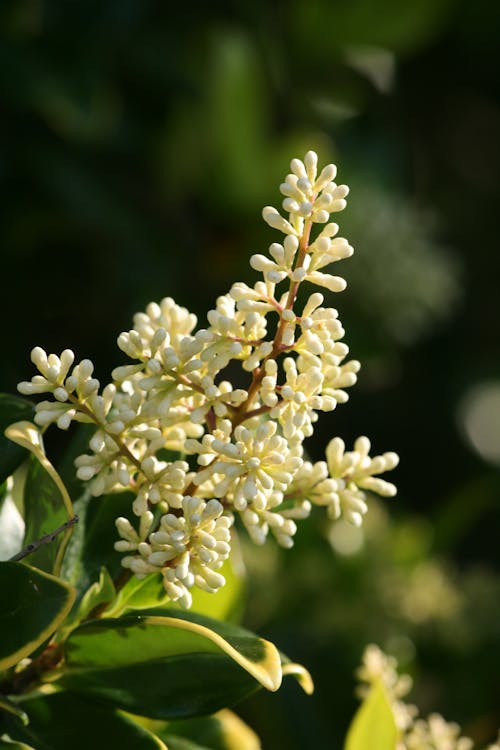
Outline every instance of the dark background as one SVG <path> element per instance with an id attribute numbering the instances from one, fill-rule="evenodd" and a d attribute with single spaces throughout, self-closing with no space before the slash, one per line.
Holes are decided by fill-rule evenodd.
<path id="1" fill-rule="evenodd" d="M 315 697 L 306 699 L 292 684 L 276 696 L 260 695 L 241 709 L 262 737 L 265 750 L 338 747 L 355 705 L 352 673 L 367 642 L 374 641 L 393 652 L 416 677 L 413 698 L 425 713 L 434 709 L 459 722 L 479 743 L 491 740 L 500 721 L 500 490 L 500 404 L 498 284 L 498 176 L 500 169 L 500 6 L 490 0 L 371 1 L 201 2 L 4 0 L 0 5 L 0 149 L 3 354 L 0 366 L 0 387 L 8 392 L 33 373 L 28 351 L 36 344 L 56 353 L 69 346 L 79 358 L 92 357 L 102 383 L 122 358 L 114 339 L 149 301 L 171 296 L 197 314 L 203 327 L 207 311 L 235 280 L 255 281 L 247 259 L 277 239 L 259 217 L 263 205 L 279 203 L 278 187 L 292 158 L 314 147 L 323 164 L 333 160 L 339 165 L 339 181 L 351 185 L 349 208 L 337 218 L 357 253 L 337 270 L 349 280 L 348 291 L 328 301 L 339 309 L 351 351 L 364 365 L 348 404 L 323 417 L 307 449 L 316 460 L 334 433 L 351 443 L 358 434 L 369 434 L 375 451 L 397 450 L 402 460 L 396 474 L 399 498 L 372 505 L 364 542 L 354 536 L 346 551 L 319 514 L 305 524 L 294 551 L 285 555 L 267 547 L 253 551 L 246 621 L 310 667 L 317 686 Z"/>

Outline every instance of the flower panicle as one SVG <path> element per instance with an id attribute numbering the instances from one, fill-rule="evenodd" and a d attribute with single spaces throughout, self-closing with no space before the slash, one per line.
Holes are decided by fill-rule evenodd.
<path id="1" fill-rule="evenodd" d="M 396 487 L 378 476 L 398 465 L 393 452 L 371 457 L 368 438 L 359 438 L 350 452 L 339 437 L 328 444 L 325 460 L 312 464 L 304 458 L 303 442 L 312 435 L 320 412 L 331 412 L 348 399 L 347 389 L 355 384 L 360 363 L 349 356 L 337 310 L 325 306 L 325 294 L 345 290 L 345 280 L 326 272 L 328 266 L 351 256 L 353 250 L 329 216 L 345 209 L 348 187 L 335 182 L 337 170 L 331 163 L 319 171 L 317 154 L 309 150 L 303 160 L 293 159 L 281 187 L 283 214 L 271 205 L 262 210 L 265 222 L 284 236 L 270 245 L 268 254 L 253 254 L 249 265 L 262 276 L 252 287 L 237 281 L 208 313 L 206 327 L 197 328 L 197 318 L 168 296 L 134 316 L 132 328 L 118 335 L 118 347 L 130 361 L 113 369 L 112 382 L 102 389 L 89 359 L 76 364 L 72 350 L 47 355 L 39 346 L 31 354 L 39 374 L 17 386 L 24 395 L 44 395 L 48 398 L 37 405 L 35 420 L 42 429 L 53 423 L 66 430 L 72 421 L 91 422 L 97 427 L 89 442 L 89 451 L 75 459 L 77 477 L 88 482 L 94 497 L 128 489 L 134 495 L 129 518 L 118 517 L 116 549 L 124 554 L 122 565 L 139 578 L 161 571 L 168 597 L 189 608 L 194 586 L 215 593 L 225 582 L 220 569 L 229 556 L 235 516 L 239 516 L 252 541 L 262 545 L 271 534 L 282 547 L 292 547 L 298 522 L 308 516 L 314 506 L 323 506 L 332 521 L 342 516 L 359 526 L 368 507 L 368 492 L 394 496 Z M 303 303 L 297 292 L 302 283 L 320 286 Z M 227 374 L 240 366 L 242 386 L 235 387 Z"/>

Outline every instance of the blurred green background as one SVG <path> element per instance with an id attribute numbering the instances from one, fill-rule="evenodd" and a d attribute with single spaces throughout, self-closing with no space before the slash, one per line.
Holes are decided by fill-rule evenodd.
<path id="1" fill-rule="evenodd" d="M 321 514 L 304 523 L 293 552 L 283 553 L 268 545 L 249 554 L 249 602 L 244 620 L 311 669 L 317 693 L 308 699 L 291 683 L 278 695 L 259 695 L 240 710 L 262 737 L 264 749 L 337 748 L 356 705 L 352 674 L 365 644 L 373 640 L 396 655 L 417 679 L 413 698 L 424 714 L 434 709 L 457 721 L 481 743 L 493 738 L 500 721 L 500 373 L 499 256 L 497 249 L 500 154 L 500 5 L 490 0 L 378 0 L 302 0 L 169 3 L 149 0 L 4 0 L 0 5 L 0 146 L 3 355 L 0 366 L 0 390 L 13 391 L 17 382 L 32 375 L 28 352 L 36 344 L 56 353 L 69 345 L 79 358 L 91 356 L 102 383 L 121 358 L 114 339 L 149 301 L 170 295 L 197 314 L 202 325 L 216 298 L 236 280 L 254 281 L 247 259 L 277 239 L 260 218 L 261 206 L 279 203 L 278 187 L 292 157 L 316 148 L 322 162 L 336 161 L 340 180 L 352 186 L 349 207 L 338 220 L 357 253 L 338 270 L 349 280 L 348 291 L 328 301 L 339 309 L 352 353 L 364 366 L 349 403 L 321 419 L 308 449 L 319 460 L 328 440 L 338 433 L 349 443 L 360 434 L 370 435 L 375 451 L 398 450 L 402 460 L 395 477 L 399 498 L 372 505 L 364 537 L 348 527 L 329 527 Z"/>

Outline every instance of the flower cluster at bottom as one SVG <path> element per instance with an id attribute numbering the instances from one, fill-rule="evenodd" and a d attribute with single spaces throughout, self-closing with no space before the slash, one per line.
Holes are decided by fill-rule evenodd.
<path id="1" fill-rule="evenodd" d="M 338 436 L 327 445 L 326 461 L 308 462 L 303 442 L 311 436 L 320 413 L 332 411 L 348 400 L 347 389 L 355 384 L 360 365 L 357 360 L 347 360 L 348 349 L 336 309 L 324 307 L 324 295 L 316 290 L 304 302 L 299 290 L 303 284 L 313 284 L 331 293 L 341 292 L 346 281 L 325 271 L 326 267 L 350 256 L 353 250 L 329 216 L 344 209 L 349 188 L 335 183 L 336 167 L 330 163 L 318 172 L 316 154 L 310 150 L 302 160 L 294 159 L 281 187 L 283 214 L 271 205 L 262 210 L 265 222 L 285 236 L 270 245 L 269 255 L 253 254 L 249 264 L 263 276 L 252 287 L 237 281 L 208 314 L 208 327 L 196 330 L 196 317 L 167 297 L 134 317 L 134 328 L 118 336 L 118 346 L 131 362 L 113 370 L 113 380 L 101 390 L 89 359 L 75 365 L 72 350 L 48 355 L 38 346 L 31 353 L 39 374 L 17 386 L 23 394 L 46 394 L 47 399 L 37 404 L 35 421 L 44 428 L 53 423 L 66 430 L 72 421 L 93 423 L 96 429 L 89 443 L 89 452 L 76 459 L 77 476 L 88 483 L 94 497 L 127 490 L 134 492 L 130 518 L 118 517 L 116 550 L 125 553 L 121 564 L 139 578 L 161 571 L 168 597 L 189 608 L 193 586 L 215 593 L 225 582 L 220 568 L 230 555 L 231 527 L 238 517 L 255 543 L 264 544 L 270 533 L 282 547 L 291 547 L 298 522 L 309 515 L 313 506 L 325 507 L 332 522 L 342 516 L 359 526 L 368 508 L 368 492 L 390 497 L 397 493 L 394 485 L 378 477 L 398 464 L 395 452 L 370 457 L 370 442 L 365 436 L 358 439 L 350 452 Z M 229 373 L 246 386 L 234 388 Z"/>
<path id="2" fill-rule="evenodd" d="M 360 697 L 365 698 L 373 686 L 379 682 L 383 685 L 391 707 L 399 734 L 398 744 L 396 750 L 473 750 L 473 741 L 461 735 L 460 726 L 453 722 L 448 722 L 440 715 L 436 713 L 430 714 L 426 719 L 418 718 L 418 710 L 416 706 L 404 703 L 403 698 L 411 691 L 412 681 L 408 674 L 398 675 L 396 659 L 384 653 L 378 646 L 371 644 L 365 650 L 362 662 L 357 674 L 361 684 L 358 690 Z M 498 750 L 499 744 L 489 745 L 485 750 Z"/>

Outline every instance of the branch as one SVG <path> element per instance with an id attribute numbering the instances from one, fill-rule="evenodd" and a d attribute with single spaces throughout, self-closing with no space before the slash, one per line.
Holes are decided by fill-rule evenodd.
<path id="1" fill-rule="evenodd" d="M 18 561 L 26 557 L 44 545 L 53 542 L 60 533 L 71 527 L 79 521 L 79 516 L 76 515 L 57 528 L 52 532 L 43 536 L 39 539 L 29 544 L 15 555 L 8 561 Z"/>

